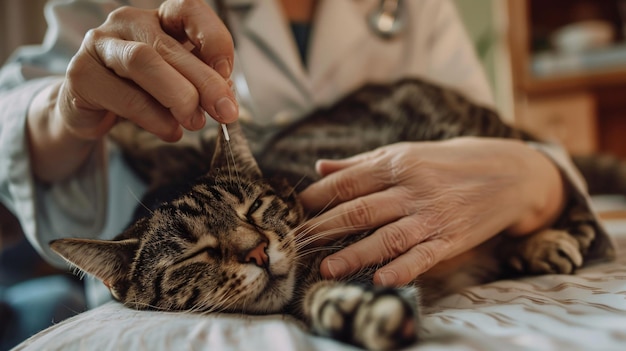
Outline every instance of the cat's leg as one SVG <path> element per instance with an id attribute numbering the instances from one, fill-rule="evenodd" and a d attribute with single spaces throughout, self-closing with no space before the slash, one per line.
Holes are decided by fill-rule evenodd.
<path id="1" fill-rule="evenodd" d="M 548 273 L 571 274 L 584 263 L 584 258 L 596 236 L 596 232 L 591 212 L 579 206 L 571 206 L 562 220 L 566 229 L 546 229 L 518 239 L 509 239 L 505 244 L 505 258 L 509 264 L 517 273 L 528 274 L 543 274 Z"/>
<path id="2" fill-rule="evenodd" d="M 418 313 L 418 299 L 417 288 L 410 287 L 400 288 L 384 288 L 331 281 L 322 281 L 313 285 L 309 290 L 303 302 L 303 310 L 311 328 L 316 334 L 329 337 L 371 350 L 393 350 L 409 344 L 417 340 Z"/>
<path id="3" fill-rule="evenodd" d="M 516 273 L 523 274 L 548 274 L 552 273 L 561 274 L 571 274 L 583 264 L 583 258 L 578 241 L 567 231 L 559 230 L 547 229 L 538 232 L 510 242 L 506 244 L 508 254 L 506 258 L 508 264 Z"/>

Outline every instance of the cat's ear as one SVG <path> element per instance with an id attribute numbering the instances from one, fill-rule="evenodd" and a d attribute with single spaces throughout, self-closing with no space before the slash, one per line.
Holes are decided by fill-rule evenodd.
<path id="1" fill-rule="evenodd" d="M 50 242 L 51 249 L 60 255 L 67 261 L 81 270 L 101 280 L 109 287 L 117 285 L 126 279 L 129 269 L 139 245 L 138 240 L 133 238 L 119 241 L 113 241 L 86 239 L 77 239 L 69 238 L 67 239 L 60 239 Z"/>
<path id="2" fill-rule="evenodd" d="M 212 160 L 210 173 L 221 172 L 228 172 L 237 173 L 247 177 L 258 178 L 262 177 L 260 169 L 251 151 L 248 143 L 244 135 L 239 122 L 234 122 L 226 126 L 230 140 L 227 141 L 223 131 L 219 130 L 214 154 Z"/>

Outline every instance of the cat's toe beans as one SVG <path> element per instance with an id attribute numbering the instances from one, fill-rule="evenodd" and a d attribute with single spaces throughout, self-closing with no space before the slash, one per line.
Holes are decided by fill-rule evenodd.
<path id="1" fill-rule="evenodd" d="M 566 231 L 558 230 L 545 230 L 528 239 L 523 244 L 523 248 L 519 250 L 519 254 L 508 259 L 509 266 L 519 273 L 548 274 L 571 274 L 578 268 L 582 266 L 584 259 L 580 249 L 580 245 L 574 237 Z"/>
<path id="2" fill-rule="evenodd" d="M 318 322 L 313 325 L 315 330 L 319 335 L 333 336 L 338 339 L 343 340 L 350 340 L 351 336 L 345 334 L 351 334 L 351 329 L 352 317 L 355 313 L 355 311 L 362 302 L 366 300 L 371 300 L 373 295 L 369 291 L 364 291 L 361 287 L 353 286 L 340 286 L 329 289 L 323 290 L 316 301 L 317 318 Z"/>
<path id="3" fill-rule="evenodd" d="M 546 248 L 545 256 L 543 259 L 548 266 L 549 264 L 550 270 L 547 272 L 561 274 L 569 274 L 574 272 L 578 267 L 582 266 L 583 258 L 577 246 L 567 242 L 561 242 L 556 245 Z"/>
<path id="4" fill-rule="evenodd" d="M 567 245 L 563 245 L 557 250 L 557 254 L 561 257 L 570 261 L 571 265 L 576 268 L 581 267 L 583 263 L 583 257 L 578 247 L 578 246 L 568 243 Z"/>
<path id="5" fill-rule="evenodd" d="M 403 299 L 394 294 L 379 296 L 369 304 L 363 305 L 359 310 L 355 318 L 355 330 L 359 331 L 356 336 L 357 342 L 370 350 L 392 350 L 411 343 L 417 339 L 417 332 L 415 315 Z"/>
<path id="6" fill-rule="evenodd" d="M 323 335 L 332 336 L 339 336 L 343 331 L 345 327 L 346 323 L 346 319 L 344 315 L 340 310 L 337 305 L 332 304 L 328 304 L 321 310 L 320 317 L 320 328 L 317 330 L 319 334 Z"/>

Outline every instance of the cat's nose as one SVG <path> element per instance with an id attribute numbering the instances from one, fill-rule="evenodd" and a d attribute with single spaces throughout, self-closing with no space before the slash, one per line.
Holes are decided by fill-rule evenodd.
<path id="1" fill-rule="evenodd" d="M 266 242 L 262 242 L 247 253 L 245 257 L 245 262 L 250 263 L 254 262 L 258 267 L 264 268 L 268 266 L 269 262 L 269 257 L 266 252 L 267 244 Z"/>

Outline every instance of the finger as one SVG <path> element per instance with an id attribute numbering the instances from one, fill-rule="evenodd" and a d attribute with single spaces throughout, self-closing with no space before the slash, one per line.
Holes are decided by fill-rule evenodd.
<path id="1" fill-rule="evenodd" d="M 167 33 L 176 38 L 185 38 L 193 43 L 200 58 L 218 72 L 224 79 L 228 79 L 232 71 L 234 52 L 234 47 L 231 35 L 220 18 L 204 0 L 176 0 L 164 2 L 159 9 L 159 16 L 162 27 Z"/>
<path id="2" fill-rule="evenodd" d="M 309 221 L 303 228 L 301 232 L 305 234 L 314 245 L 320 245 L 343 236 L 361 232 L 375 228 L 394 221 L 406 215 L 407 210 L 405 201 L 402 201 L 402 196 L 400 188 L 393 188 L 356 199 L 342 204 Z"/>
<path id="3" fill-rule="evenodd" d="M 336 279 L 356 272 L 364 267 L 374 266 L 391 260 L 405 253 L 411 248 L 425 240 L 429 235 L 420 223 L 416 216 L 408 216 L 380 228 L 370 235 L 362 239 L 342 250 L 328 257 L 322 261 L 321 268 L 321 272 L 324 277 Z"/>
<path id="4" fill-rule="evenodd" d="M 169 64 L 151 47 L 144 43 L 108 38 L 95 47 L 96 53 L 106 66 L 112 70 L 119 76 L 131 80 L 153 97 L 175 117 L 186 129 L 195 130 L 202 128 L 205 122 L 203 113 L 199 108 L 199 97 L 195 86 L 173 67 Z"/>
<path id="5" fill-rule="evenodd" d="M 316 162 L 315 167 L 317 173 L 324 177 L 325 177 L 333 173 L 352 166 L 358 163 L 358 161 L 350 159 L 338 160 L 331 160 L 321 159 Z"/>
<path id="6" fill-rule="evenodd" d="M 164 108 L 150 96 L 129 81 L 123 80 L 97 62 L 90 55 L 77 55 L 68 66 L 66 84 L 69 91 L 67 104 L 73 107 L 72 111 L 66 115 L 68 126 L 87 138 L 98 138 L 107 133 L 112 126 L 105 117 L 101 122 L 103 110 L 109 111 L 118 116 L 129 119 L 166 141 L 177 141 L 182 135 L 182 131 L 178 123 L 168 110 Z M 99 84 L 92 84 L 95 80 Z"/>
<path id="7" fill-rule="evenodd" d="M 202 61 L 210 66 L 212 70 L 197 68 L 191 65 L 189 61 L 197 56 L 184 57 L 182 61 L 165 59 L 173 65 L 198 88 L 201 106 L 215 119 L 219 122 L 226 123 L 234 122 L 239 115 L 238 106 L 227 81 L 232 71 L 234 56 L 234 48 L 232 37 L 222 21 L 203 0 L 176 0 L 164 2 L 159 9 L 159 16 L 163 29 L 169 34 L 177 38 L 186 37 L 195 47 L 193 51 Z"/>
<path id="8" fill-rule="evenodd" d="M 238 108 L 232 91 L 228 83 L 221 75 L 192 53 L 182 44 L 163 31 L 156 12 L 126 7 L 113 12 L 101 30 L 92 31 L 101 35 L 95 38 L 95 48 L 106 47 L 107 38 L 117 37 L 130 43 L 125 46 L 118 46 L 109 53 L 113 59 L 106 60 L 118 74 L 125 76 L 133 75 L 133 79 L 140 82 L 148 82 L 153 89 L 162 91 L 161 96 L 185 96 L 171 105 L 163 105 L 171 110 L 177 120 L 185 127 L 192 130 L 200 128 L 204 125 L 204 115 L 195 107 L 199 105 L 215 119 L 224 123 L 232 122 L 238 118 Z M 167 64 L 195 88 L 191 90 L 181 78 L 170 81 L 160 78 L 156 81 L 150 80 L 166 71 Z M 159 70 L 150 74 L 141 64 L 150 63 Z M 143 83 L 141 87 L 148 88 L 147 84 Z"/>
<path id="9" fill-rule="evenodd" d="M 360 163 L 379 158 L 384 157 L 388 152 L 388 148 L 381 148 L 363 153 L 343 159 L 339 160 L 333 160 L 321 159 L 317 161 L 315 166 L 317 173 L 324 177 L 330 174 L 335 172 L 355 165 Z"/>
<path id="10" fill-rule="evenodd" d="M 325 208 L 369 194 L 387 189 L 392 184 L 389 172 L 389 168 L 379 162 L 372 161 L 368 162 L 357 162 L 331 174 L 312 184 L 300 194 L 300 199 L 305 209 L 313 212 L 317 212 Z"/>
<path id="11" fill-rule="evenodd" d="M 409 283 L 444 259 L 446 255 L 449 244 L 443 240 L 437 239 L 430 241 L 426 241 L 415 246 L 405 253 L 378 270 L 374 276 L 374 283 L 378 285 L 389 286 L 397 286 Z"/>

